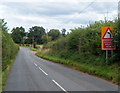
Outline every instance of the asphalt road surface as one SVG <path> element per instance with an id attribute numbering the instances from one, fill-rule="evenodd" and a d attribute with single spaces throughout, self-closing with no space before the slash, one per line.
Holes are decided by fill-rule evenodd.
<path id="1" fill-rule="evenodd" d="M 17 57 L 15 62 L 8 76 L 8 79 L 5 87 L 5 91 L 61 91 L 65 92 L 74 91 L 118 91 L 118 86 L 111 83 L 102 79 L 83 73 L 79 71 L 74 70 L 63 66 L 59 64 L 53 63 L 49 61 L 45 60 L 34 55 L 34 52 L 32 51 L 28 48 L 20 47 L 20 50 Z"/>

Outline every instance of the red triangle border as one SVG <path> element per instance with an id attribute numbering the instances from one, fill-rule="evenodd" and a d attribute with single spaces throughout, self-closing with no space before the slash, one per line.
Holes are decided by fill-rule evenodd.
<path id="1" fill-rule="evenodd" d="M 109 29 L 112 34 L 112 29 L 111 31 L 110 27 L 108 27 L 105 33 L 102 38 L 103 39 L 113 39 L 111 38 L 104 38 L 106 33 L 107 33 L 107 32 Z"/>

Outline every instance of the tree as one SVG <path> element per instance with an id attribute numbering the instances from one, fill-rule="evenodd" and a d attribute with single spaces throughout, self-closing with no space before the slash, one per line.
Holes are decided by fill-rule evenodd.
<path id="1" fill-rule="evenodd" d="M 65 32 L 66 34 L 66 29 L 62 29 L 61 32 L 62 30 L 62 35 L 65 36 L 66 35 Z"/>
<path id="2" fill-rule="evenodd" d="M 43 43 L 45 43 L 45 44 L 51 41 L 51 39 L 52 39 L 50 35 L 49 37 L 47 33 L 46 35 L 43 35 L 42 38 Z"/>
<path id="3" fill-rule="evenodd" d="M 51 29 L 48 33 L 48 35 L 52 37 L 52 40 L 57 40 L 58 39 L 60 35 L 60 31 L 56 29 Z"/>
<path id="4" fill-rule="evenodd" d="M 7 32 L 9 30 L 7 26 L 6 27 L 7 22 L 4 22 L 4 19 L 0 19 L 0 29 L 1 27 L 2 31 L 6 31 Z"/>
<path id="5" fill-rule="evenodd" d="M 25 30 L 22 26 L 20 27 L 13 28 L 11 32 L 13 33 L 11 35 L 15 43 L 22 44 L 23 42 L 23 37 L 26 36 Z"/>
<path id="6" fill-rule="evenodd" d="M 42 44 L 43 43 L 42 38 L 42 36 L 46 34 L 45 31 L 45 29 L 43 27 L 35 26 L 31 28 L 29 28 L 28 38 L 29 42 L 29 43 L 33 43 Z"/>

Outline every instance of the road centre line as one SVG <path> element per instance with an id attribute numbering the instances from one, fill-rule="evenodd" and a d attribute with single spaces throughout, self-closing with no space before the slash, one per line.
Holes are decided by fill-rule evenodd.
<path id="1" fill-rule="evenodd" d="M 63 87 L 54 80 L 51 80 L 59 87 L 66 93 L 68 93 Z M 46 75 L 48 75 L 43 69 L 39 67 L 40 70 Z M 35 66 L 38 66 L 36 65 L 38 64 L 34 63 Z"/>
<path id="2" fill-rule="evenodd" d="M 46 75 L 48 75 L 44 70 L 39 67 L 40 70 Z"/>
<path id="3" fill-rule="evenodd" d="M 35 66 L 38 66 L 36 65 L 38 64 L 34 63 Z"/>
<path id="4" fill-rule="evenodd" d="M 63 87 L 54 80 L 52 80 L 55 84 L 61 88 L 64 92 L 68 93 Z"/>

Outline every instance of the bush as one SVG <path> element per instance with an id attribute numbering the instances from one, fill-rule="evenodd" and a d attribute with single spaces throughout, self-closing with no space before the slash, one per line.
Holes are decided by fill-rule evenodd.
<path id="1" fill-rule="evenodd" d="M 5 70 L 10 63 L 10 60 L 14 59 L 18 51 L 18 47 L 13 41 L 11 38 L 11 37 L 7 32 L 3 31 L 2 32 L 2 70 Z"/>

